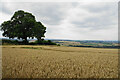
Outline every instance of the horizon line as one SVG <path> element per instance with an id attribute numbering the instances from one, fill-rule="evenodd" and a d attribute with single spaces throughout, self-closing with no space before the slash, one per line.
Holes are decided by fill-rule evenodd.
<path id="1" fill-rule="evenodd" d="M 45 40 L 67 40 L 78 41 L 76 40 L 81 41 L 89 41 L 87 40 L 92 41 L 120 41 L 120 40 L 101 40 L 89 39 L 78 39 L 80 40 L 76 39 L 55 39 L 45 38 Z M 7 37 L 3 37 L 5 38 L 0 38 L 1 39 L 10 39 Z M 30 40 L 38 40 L 34 38 L 35 39 L 27 39 Z M 13 40 L 15 40 L 14 38 Z"/>

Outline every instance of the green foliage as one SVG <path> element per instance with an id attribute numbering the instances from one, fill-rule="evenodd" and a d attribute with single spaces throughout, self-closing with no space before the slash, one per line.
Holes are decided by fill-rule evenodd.
<path id="1" fill-rule="evenodd" d="M 2 45 L 24 45 L 24 42 L 22 41 L 14 40 L 6 39 L 2 39 Z M 49 40 L 48 41 L 44 40 L 40 40 L 39 42 L 38 40 L 36 41 L 31 43 L 27 43 L 27 45 L 57 45 L 57 44 Z M 59 45 L 58 44 L 58 46 L 59 46 Z"/>
<path id="2" fill-rule="evenodd" d="M 7 44 L 5 45 L 9 44 L 13 44 L 16 45 L 20 43 L 16 40 L 14 40 L 2 39 L 2 43 L 3 45 Z"/>
<path id="3" fill-rule="evenodd" d="M 34 43 L 38 44 L 47 45 L 56 45 L 56 43 L 54 43 L 50 40 L 46 41 L 47 40 L 42 40 L 38 41 L 38 40 Z"/>
<path id="4" fill-rule="evenodd" d="M 45 26 L 44 28 L 44 24 L 43 26 L 41 22 L 36 22 L 36 25 L 33 30 L 35 35 L 34 35 L 38 40 L 39 42 L 41 39 L 41 37 L 46 37 L 44 35 L 46 31 L 45 32 L 46 28 Z M 40 35 L 40 33 L 41 33 L 41 34 Z"/>
<path id="5" fill-rule="evenodd" d="M 40 22 L 37 22 L 35 19 L 35 15 L 34 17 L 31 13 L 25 12 L 21 10 L 20 10 L 16 12 L 15 12 L 12 18 L 11 19 L 11 20 L 3 22 L 0 27 L 1 27 L 1 30 L 4 31 L 3 36 L 11 38 L 13 38 L 17 37 L 19 40 L 20 38 L 24 40 L 23 42 L 26 43 L 28 43 L 27 38 L 27 37 L 29 38 L 33 38 L 35 37 L 39 40 L 41 40 L 41 37 L 45 37 L 44 35 L 46 31 L 45 32 L 46 28 L 47 27 L 43 27 L 45 26 Z"/>
<path id="6" fill-rule="evenodd" d="M 60 46 L 60 44 L 57 44 L 57 46 Z"/>

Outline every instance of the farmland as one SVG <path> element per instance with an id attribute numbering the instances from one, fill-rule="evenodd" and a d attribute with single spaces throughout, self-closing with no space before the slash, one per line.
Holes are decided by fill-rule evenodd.
<path id="1" fill-rule="evenodd" d="M 110 41 L 96 40 L 51 40 L 54 42 L 63 46 L 76 47 L 87 47 L 100 48 L 118 48 L 119 46 L 118 45 L 118 41 Z"/>
<path id="2" fill-rule="evenodd" d="M 74 47 L 56 46 L 45 46 L 19 45 L 3 45 L 2 48 L 2 68 L 3 66 L 2 73 L 2 77 L 5 78 L 117 78 L 118 76 L 118 49 L 91 48 Z"/>

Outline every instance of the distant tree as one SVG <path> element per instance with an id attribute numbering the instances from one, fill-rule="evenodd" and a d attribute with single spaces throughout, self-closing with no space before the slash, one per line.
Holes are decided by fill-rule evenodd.
<path id="1" fill-rule="evenodd" d="M 27 41 L 27 37 L 31 38 L 32 36 L 32 38 L 36 37 L 38 40 L 42 39 L 40 38 L 45 36 L 44 35 L 46 31 L 45 32 L 46 28 L 46 27 L 43 26 L 41 22 L 36 22 L 35 18 L 36 17 L 31 14 L 32 13 L 25 12 L 21 10 L 20 10 L 16 12 L 15 12 L 12 18 L 11 19 L 11 20 L 3 22 L 0 27 L 1 27 L 1 30 L 4 31 L 3 36 L 11 38 L 13 38 L 17 37 L 18 39 L 22 38 L 25 43 L 29 42 Z"/>

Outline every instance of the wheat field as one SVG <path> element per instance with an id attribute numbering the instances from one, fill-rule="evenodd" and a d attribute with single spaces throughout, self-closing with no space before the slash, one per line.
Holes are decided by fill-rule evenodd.
<path id="1" fill-rule="evenodd" d="M 88 48 L 72 47 L 54 46 L 40 46 L 22 45 L 13 46 L 15 45 L 10 45 L 8 46 L 2 46 L 2 77 L 5 78 L 117 78 L 118 76 L 118 49 L 112 49 L 94 48 Z"/>

